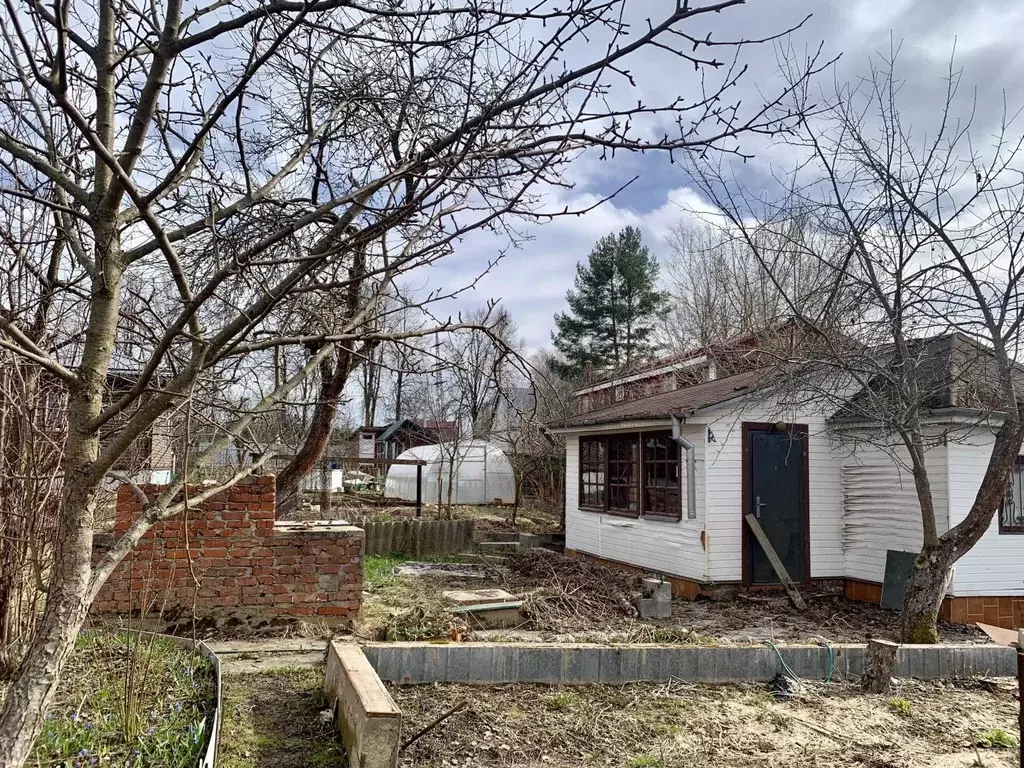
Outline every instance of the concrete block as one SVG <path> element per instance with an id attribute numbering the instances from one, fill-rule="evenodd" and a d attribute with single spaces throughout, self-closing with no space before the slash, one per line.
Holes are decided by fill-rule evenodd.
<path id="1" fill-rule="evenodd" d="M 672 598 L 671 591 L 671 583 L 658 579 L 652 578 L 642 579 L 641 586 L 643 597 L 661 601 L 666 601 L 670 603 Z"/>
<path id="2" fill-rule="evenodd" d="M 700 679 L 700 649 L 688 647 L 670 649 L 672 653 L 666 663 L 663 663 L 663 671 L 671 678 L 689 681 L 695 681 Z"/>
<path id="3" fill-rule="evenodd" d="M 520 533 L 518 536 L 518 544 L 520 549 L 532 549 L 540 546 L 541 542 L 540 536 L 534 534 Z"/>
<path id="4" fill-rule="evenodd" d="M 401 735 L 401 712 L 359 646 L 333 640 L 328 650 L 324 689 L 328 699 L 334 703 L 337 715 L 336 722 L 346 749 L 350 768 L 393 768 L 397 766 Z"/>
<path id="5" fill-rule="evenodd" d="M 660 618 L 670 618 L 671 614 L 672 606 L 670 601 L 652 598 L 638 598 L 634 603 L 640 617 L 645 619 Z"/>
<path id="6" fill-rule="evenodd" d="M 601 648 L 597 646 L 578 646 L 565 649 L 561 661 L 562 673 L 562 681 L 566 684 L 598 684 L 601 680 Z"/>
<path id="7" fill-rule="evenodd" d="M 555 684 L 561 683 L 563 649 L 548 647 L 540 647 L 532 648 L 524 645 L 517 649 L 519 679 L 521 682 Z"/>
<path id="8" fill-rule="evenodd" d="M 493 646 L 486 645 L 482 646 L 469 646 L 468 682 L 476 684 L 493 684 L 495 669 L 497 665 L 496 656 L 499 655 L 499 650 Z"/>
<path id="9" fill-rule="evenodd" d="M 466 683 L 471 682 L 472 678 L 470 677 L 471 647 L 463 645 L 453 645 L 448 650 L 446 662 L 448 673 L 445 680 L 456 683 Z"/>

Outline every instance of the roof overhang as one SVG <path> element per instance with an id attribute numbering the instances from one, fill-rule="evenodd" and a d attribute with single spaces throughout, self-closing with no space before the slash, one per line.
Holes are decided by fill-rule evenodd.
<path id="1" fill-rule="evenodd" d="M 549 428 L 550 433 L 559 435 L 600 432 L 610 432 L 630 430 L 657 429 L 662 429 L 671 424 L 671 417 L 667 416 L 662 418 L 629 419 L 623 420 L 599 422 L 568 427 Z"/>

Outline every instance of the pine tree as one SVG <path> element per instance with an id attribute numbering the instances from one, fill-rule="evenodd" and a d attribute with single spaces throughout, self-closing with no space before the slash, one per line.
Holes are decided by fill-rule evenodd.
<path id="1" fill-rule="evenodd" d="M 564 359 L 559 371 L 562 376 L 579 379 L 587 362 L 595 371 L 612 370 L 630 366 L 651 357 L 656 347 L 654 337 L 657 319 L 666 311 L 667 295 L 657 289 L 659 266 L 643 244 L 639 228 L 628 227 L 618 233 L 602 237 L 593 248 L 586 264 L 577 263 L 574 287 L 567 292 L 568 311 L 555 316 L 556 332 L 552 334 L 553 343 Z"/>

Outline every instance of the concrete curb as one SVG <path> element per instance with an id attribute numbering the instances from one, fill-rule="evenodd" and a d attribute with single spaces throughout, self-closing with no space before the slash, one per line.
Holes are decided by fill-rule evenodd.
<path id="1" fill-rule="evenodd" d="M 382 680 L 402 684 L 445 682 L 472 684 L 527 683 L 564 684 L 620 684 L 630 682 L 666 682 L 670 680 L 710 683 L 730 683 L 768 680 L 784 669 L 780 657 L 797 677 L 824 680 L 830 668 L 829 649 L 823 646 L 778 646 L 778 652 L 769 646 L 708 647 L 649 645 L 537 644 L 500 644 L 372 643 L 363 645 L 363 651 Z M 1000 677 L 1016 675 L 1016 650 L 992 645 L 968 646 L 900 646 L 896 676 L 923 680 L 986 676 Z M 834 679 L 859 678 L 863 667 L 865 645 L 833 645 Z"/>
<path id="2" fill-rule="evenodd" d="M 402 714 L 378 676 L 358 646 L 336 640 L 329 643 L 325 673 L 324 692 L 335 708 L 335 721 L 347 752 L 349 768 L 393 768 L 397 765 L 401 741 Z"/>

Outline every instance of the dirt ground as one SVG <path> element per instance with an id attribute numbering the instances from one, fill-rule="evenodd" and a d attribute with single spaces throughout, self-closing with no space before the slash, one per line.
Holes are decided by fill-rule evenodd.
<path id="1" fill-rule="evenodd" d="M 840 595 L 803 590 L 809 608 L 798 612 L 783 594 L 740 596 L 727 600 L 674 600 L 670 619 L 642 620 L 636 618 L 629 597 L 639 591 L 639 578 L 630 573 L 550 553 L 517 555 L 501 566 L 479 559 L 459 567 L 476 574 L 452 573 L 444 575 L 394 576 L 390 560 L 386 569 L 368 567 L 363 610 L 355 632 L 369 639 L 420 640 L 462 634 L 462 639 L 538 641 L 648 642 L 700 644 L 732 644 L 772 642 L 807 643 L 859 643 L 871 638 L 897 638 L 898 614 L 874 605 L 849 601 Z M 510 629 L 482 631 L 455 625 L 440 594 L 445 590 L 502 588 L 524 599 L 523 623 Z M 949 643 L 987 642 L 986 636 L 974 627 L 939 623 L 940 640 Z"/>
<path id="2" fill-rule="evenodd" d="M 224 768 L 343 768 L 345 753 L 330 717 L 329 705 L 323 693 L 323 665 L 290 668 L 278 668 L 261 671 L 257 674 L 223 674 L 224 707 L 218 765 Z"/>
<path id="3" fill-rule="evenodd" d="M 889 696 L 864 695 L 851 686 L 835 684 L 805 685 L 787 701 L 777 701 L 764 686 L 718 686 L 637 684 L 622 686 L 551 687 L 518 685 L 482 688 L 453 685 L 389 687 L 405 718 L 404 733 L 413 734 L 464 698 L 470 705 L 409 746 L 399 764 L 407 768 L 474 766 L 502 768 L 608 766 L 617 768 L 784 767 L 867 766 L 871 768 L 966 768 L 979 765 L 994 768 L 1016 766 L 1016 702 L 1008 690 L 989 691 L 976 685 L 917 684 L 906 682 Z"/>

